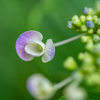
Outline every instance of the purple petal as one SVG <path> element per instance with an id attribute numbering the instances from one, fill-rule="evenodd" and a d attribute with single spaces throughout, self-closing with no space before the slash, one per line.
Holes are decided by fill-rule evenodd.
<path id="1" fill-rule="evenodd" d="M 42 61 L 45 63 L 53 59 L 53 58 L 55 54 L 55 48 L 53 43 L 51 39 L 48 39 L 46 43 L 45 49 L 44 53 L 42 57 Z"/>
<path id="2" fill-rule="evenodd" d="M 41 33 L 36 31 L 28 31 L 23 33 L 22 33 L 18 38 L 16 42 L 16 51 L 20 58 L 26 61 L 29 61 L 33 59 L 34 57 L 30 55 L 25 52 L 25 47 L 28 43 L 30 41 L 42 41 L 43 37 Z"/>

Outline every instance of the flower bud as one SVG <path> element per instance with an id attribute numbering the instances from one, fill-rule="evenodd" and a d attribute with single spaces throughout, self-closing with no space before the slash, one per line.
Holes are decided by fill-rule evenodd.
<path id="1" fill-rule="evenodd" d="M 33 74 L 35 75 L 31 75 L 28 79 L 27 82 L 26 86 L 27 84 L 27 89 L 31 95 L 35 98 L 39 100 L 48 100 L 49 99 L 54 95 L 55 91 L 54 91 L 52 83 L 46 78 L 41 74 Z"/>
<path id="2" fill-rule="evenodd" d="M 92 8 L 89 8 L 89 13 L 87 14 L 91 15 L 94 15 L 94 12 Z"/>
<path id="3" fill-rule="evenodd" d="M 89 28 L 94 28 L 94 23 L 91 21 L 86 21 L 85 23 L 88 29 Z"/>
<path id="4" fill-rule="evenodd" d="M 91 64 L 87 63 L 83 63 L 82 66 L 82 70 L 86 73 L 91 73 L 95 71 L 95 66 Z"/>
<path id="5" fill-rule="evenodd" d="M 72 27 L 72 22 L 70 21 L 68 21 L 67 26 L 67 28 L 71 29 Z"/>
<path id="6" fill-rule="evenodd" d="M 86 20 L 88 21 L 92 21 L 92 19 L 91 15 L 87 15 L 89 16 L 86 16 Z"/>
<path id="7" fill-rule="evenodd" d="M 96 24 L 97 24 L 98 17 L 95 15 L 92 17 L 92 21 Z"/>
<path id="8" fill-rule="evenodd" d="M 86 77 L 86 82 L 90 85 L 97 85 L 95 84 L 100 85 L 100 74 L 96 72 L 95 72 L 91 74 Z"/>
<path id="9" fill-rule="evenodd" d="M 85 43 L 92 37 L 88 36 L 82 36 L 81 39 L 82 42 Z"/>
<path id="10" fill-rule="evenodd" d="M 85 56 L 85 54 L 83 53 L 79 53 L 78 58 L 80 60 L 84 60 Z"/>
<path id="11" fill-rule="evenodd" d="M 94 35 L 93 38 L 94 43 L 95 42 L 99 42 L 100 41 L 100 37 L 98 35 Z"/>
<path id="12" fill-rule="evenodd" d="M 93 29 L 88 29 L 88 31 L 86 31 L 90 34 L 93 34 Z"/>
<path id="13" fill-rule="evenodd" d="M 87 52 L 85 52 L 84 55 L 85 56 L 83 60 L 85 63 L 92 64 L 94 61 L 93 57 L 92 56 L 92 55 Z"/>
<path id="14" fill-rule="evenodd" d="M 81 31 L 84 32 L 88 31 L 87 30 L 87 29 L 86 25 L 82 25 L 81 27 Z"/>
<path id="15" fill-rule="evenodd" d="M 93 53 L 98 54 L 96 55 L 100 55 L 100 43 L 96 44 L 95 44 L 93 48 Z"/>
<path id="16" fill-rule="evenodd" d="M 84 15 L 85 14 L 88 14 L 89 13 L 89 9 L 86 7 L 84 7 L 82 11 Z"/>
<path id="17" fill-rule="evenodd" d="M 74 57 L 69 57 L 64 61 L 63 65 L 64 67 L 70 70 L 75 70 L 78 66 L 76 62 L 73 58 Z"/>
<path id="18" fill-rule="evenodd" d="M 85 23 L 85 17 L 86 16 L 82 15 L 80 17 L 81 22 L 84 23 Z"/>
<path id="19" fill-rule="evenodd" d="M 87 42 L 86 47 L 85 48 L 90 51 L 93 51 L 93 47 L 94 47 L 92 39 L 89 39 Z"/>
<path id="20" fill-rule="evenodd" d="M 79 16 L 75 15 L 72 17 L 72 21 L 76 19 L 78 19 L 78 17 Z"/>

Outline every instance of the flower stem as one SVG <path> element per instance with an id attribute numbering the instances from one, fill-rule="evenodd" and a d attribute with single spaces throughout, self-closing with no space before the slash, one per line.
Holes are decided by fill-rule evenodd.
<path id="1" fill-rule="evenodd" d="M 73 80 L 73 77 L 68 77 L 70 78 L 67 78 L 64 80 L 54 85 L 54 89 L 56 90 L 60 89 L 66 85 Z"/>
<path id="2" fill-rule="evenodd" d="M 54 43 L 54 45 L 55 47 L 60 46 L 67 43 L 75 40 L 81 37 L 82 36 L 87 34 L 88 33 L 84 33 L 82 34 L 77 36 L 64 40 L 60 42 Z"/>

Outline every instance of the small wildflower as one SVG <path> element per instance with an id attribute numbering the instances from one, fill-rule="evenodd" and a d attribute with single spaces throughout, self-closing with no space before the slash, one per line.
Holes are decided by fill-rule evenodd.
<path id="1" fill-rule="evenodd" d="M 26 32 L 25 32 L 19 36 L 16 42 L 16 49 L 17 53 L 22 60 L 29 61 L 33 59 L 34 57 L 38 57 L 42 55 L 42 61 L 45 63 L 53 59 L 55 52 L 55 48 L 51 39 L 48 39 L 45 45 L 42 41 L 43 37 L 42 34 L 36 31 L 28 31 Z"/>

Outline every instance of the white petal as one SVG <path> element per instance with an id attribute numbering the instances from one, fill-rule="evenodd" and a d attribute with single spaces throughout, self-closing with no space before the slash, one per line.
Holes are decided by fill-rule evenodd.
<path id="1" fill-rule="evenodd" d="M 42 57 L 42 61 L 45 63 L 53 59 L 55 52 L 55 48 L 53 43 L 51 39 L 48 39 L 45 46 L 45 50 L 43 56 Z"/>
<path id="2" fill-rule="evenodd" d="M 39 57 L 40 56 L 44 53 L 44 49 L 45 47 L 44 43 L 43 43 L 39 41 L 35 41 L 37 42 L 30 41 L 28 45 L 25 46 L 25 51 L 26 53 L 35 57 Z"/>

